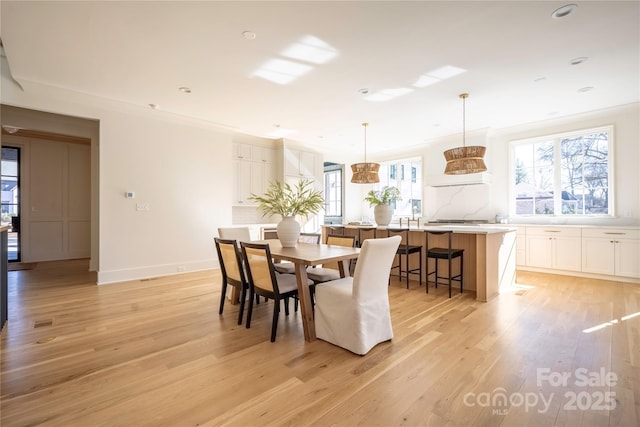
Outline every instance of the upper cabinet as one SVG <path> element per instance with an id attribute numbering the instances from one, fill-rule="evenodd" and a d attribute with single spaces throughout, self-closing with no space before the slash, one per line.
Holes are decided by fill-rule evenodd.
<path id="1" fill-rule="evenodd" d="M 312 152 L 288 148 L 284 149 L 284 175 L 290 177 L 306 177 L 312 179 L 316 179 L 317 170 L 320 166 L 317 164 L 321 162 L 319 154 Z"/>
<path id="2" fill-rule="evenodd" d="M 257 205 L 257 203 L 249 199 L 251 194 L 262 195 L 266 190 L 270 182 L 277 178 L 276 169 L 274 165 L 276 158 L 276 150 L 265 146 L 245 143 L 234 143 L 232 151 L 235 177 L 234 182 L 234 197 L 233 204 L 240 206 L 248 206 Z"/>
<path id="3" fill-rule="evenodd" d="M 241 143 L 233 143 L 233 159 L 250 161 L 252 158 L 252 152 L 253 146 L 249 144 Z"/>

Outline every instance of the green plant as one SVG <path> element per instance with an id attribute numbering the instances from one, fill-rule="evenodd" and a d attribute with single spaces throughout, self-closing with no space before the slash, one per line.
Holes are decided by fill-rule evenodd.
<path id="1" fill-rule="evenodd" d="M 258 202 L 258 209 L 265 215 L 272 215 L 277 214 L 283 217 L 299 215 L 307 217 L 318 212 L 324 206 L 324 199 L 321 191 L 313 190 L 313 181 L 306 179 L 301 179 L 297 184 L 293 186 L 287 183 L 283 183 L 279 181 L 271 182 L 264 195 L 258 196 L 252 193 L 249 199 Z"/>
<path id="2" fill-rule="evenodd" d="M 386 186 L 379 190 L 370 190 L 366 197 L 365 196 L 364 201 L 369 202 L 370 206 L 374 206 L 384 204 L 389 204 L 392 202 L 403 200 L 401 198 L 400 190 L 396 187 L 392 186 Z"/>

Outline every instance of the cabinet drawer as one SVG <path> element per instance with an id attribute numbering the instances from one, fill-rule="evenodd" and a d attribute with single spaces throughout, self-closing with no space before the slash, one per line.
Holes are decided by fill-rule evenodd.
<path id="1" fill-rule="evenodd" d="M 632 239 L 640 239 L 640 229 L 623 229 L 611 228 L 607 229 L 589 228 L 584 228 L 582 231 L 582 236 L 592 238 L 609 238 Z"/>
<path id="2" fill-rule="evenodd" d="M 552 236 L 561 237 L 581 237 L 581 228 L 577 227 L 557 227 L 552 226 L 548 227 L 526 227 L 526 236 L 545 236 L 554 237 Z"/>

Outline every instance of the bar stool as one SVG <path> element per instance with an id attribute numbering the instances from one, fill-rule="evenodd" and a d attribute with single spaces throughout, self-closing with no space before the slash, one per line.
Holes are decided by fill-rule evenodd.
<path id="1" fill-rule="evenodd" d="M 375 227 L 359 227 L 357 230 L 357 241 L 356 243 L 357 247 L 361 247 L 364 240 L 368 239 L 369 238 L 376 238 L 376 232 L 377 228 Z"/>
<path id="2" fill-rule="evenodd" d="M 443 279 L 448 280 L 449 292 L 449 299 L 452 295 L 452 281 L 458 281 L 460 284 L 460 293 L 463 293 L 463 249 L 458 249 L 452 248 L 452 231 L 433 231 L 425 230 L 426 238 L 426 250 L 427 254 L 426 259 L 426 291 L 428 294 L 429 280 L 430 275 L 435 275 L 434 283 L 437 289 L 439 279 Z M 438 247 L 429 248 L 429 234 L 438 235 L 447 235 L 448 245 L 446 248 Z M 438 266 L 439 260 L 448 260 L 448 276 L 439 276 L 438 271 Z M 455 275 L 452 274 L 452 266 L 454 258 L 459 258 L 459 274 Z M 433 258 L 435 263 L 435 270 L 430 272 L 429 269 L 429 258 Z"/>
<path id="3" fill-rule="evenodd" d="M 326 227 L 327 231 L 327 235 L 342 236 L 344 236 L 345 227 L 340 225 L 341 226 L 332 225 Z"/>
<path id="4" fill-rule="evenodd" d="M 406 286 L 409 290 L 409 277 L 411 274 L 418 275 L 418 280 L 421 286 L 422 272 L 422 245 L 409 245 L 409 228 L 387 228 L 387 238 L 398 234 L 403 238 L 396 252 L 399 257 L 399 261 L 397 266 L 392 266 L 391 271 L 397 268 L 399 273 L 397 275 L 401 281 L 403 277 L 403 273 L 406 273 Z M 410 268 L 410 255 L 418 253 L 418 267 L 414 268 Z M 405 270 L 402 269 L 402 259 L 404 255 L 405 261 Z M 396 274 L 390 273 L 391 276 Z"/>

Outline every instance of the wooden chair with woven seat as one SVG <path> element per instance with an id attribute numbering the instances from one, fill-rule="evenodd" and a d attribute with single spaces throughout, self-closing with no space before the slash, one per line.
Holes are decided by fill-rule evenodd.
<path id="1" fill-rule="evenodd" d="M 406 288 L 409 289 L 409 280 L 411 275 L 417 275 L 419 284 L 422 285 L 422 245 L 413 245 L 409 244 L 409 237 L 410 233 L 408 228 L 387 228 L 387 236 L 390 237 L 397 235 L 401 236 L 402 240 L 397 250 L 398 264 L 391 267 L 392 275 L 398 276 L 399 280 L 406 279 Z M 410 268 L 411 255 L 418 255 L 418 267 Z M 398 274 L 393 274 L 393 269 L 398 269 Z M 403 258 L 405 262 L 405 269 L 402 268 Z"/>
<path id="2" fill-rule="evenodd" d="M 324 264 L 320 267 L 315 268 L 311 267 L 307 267 L 307 272 L 308 278 L 312 280 L 315 284 L 335 280 L 340 278 L 339 266 L 337 262 L 334 263 Z M 327 235 L 327 244 L 331 245 L 349 247 L 355 247 L 355 236 L 333 235 Z"/>
<path id="3" fill-rule="evenodd" d="M 276 272 L 268 244 L 241 242 L 242 253 L 247 270 L 250 296 L 249 297 L 249 305 L 246 324 L 246 328 L 250 328 L 253 309 L 253 295 L 259 295 L 274 301 L 274 307 L 271 334 L 271 342 L 275 342 L 276 336 L 278 319 L 280 311 L 280 301 L 284 301 L 285 305 L 285 315 L 289 315 L 288 304 L 288 298 L 297 296 L 298 292 L 296 275 L 282 274 Z M 309 280 L 307 286 L 313 283 Z"/>
<path id="4" fill-rule="evenodd" d="M 460 293 L 463 293 L 463 254 L 464 250 L 460 249 L 452 248 L 452 231 L 437 231 L 425 230 L 426 240 L 425 246 L 426 248 L 426 290 L 427 294 L 429 290 L 429 277 L 434 274 L 434 282 L 436 289 L 441 278 L 445 279 L 449 289 L 449 299 L 452 295 L 452 282 L 457 280 L 460 284 Z M 447 247 L 429 247 L 429 235 L 447 235 Z M 438 265 L 440 260 L 447 260 L 448 266 L 448 276 L 440 276 L 438 272 Z M 452 268 L 453 260 L 459 257 L 459 273 L 453 276 Z M 434 271 L 429 271 L 429 258 L 434 259 L 435 267 Z"/>
<path id="5" fill-rule="evenodd" d="M 303 243 L 316 244 L 320 244 L 321 238 L 321 234 L 317 233 L 308 233 L 300 233 L 300 238 L 299 236 L 298 242 Z M 293 263 L 286 261 L 288 262 L 279 262 L 274 264 L 277 272 L 284 274 L 295 274 L 295 266 Z"/>
<path id="6" fill-rule="evenodd" d="M 221 316 L 223 313 L 226 296 L 227 284 L 236 287 L 240 292 L 240 305 L 238 317 L 238 324 L 242 324 L 244 310 L 247 292 L 249 286 L 245 276 L 241 252 L 236 240 L 226 239 L 221 239 L 216 237 L 214 239 L 222 275 L 222 285 L 219 310 Z"/>

